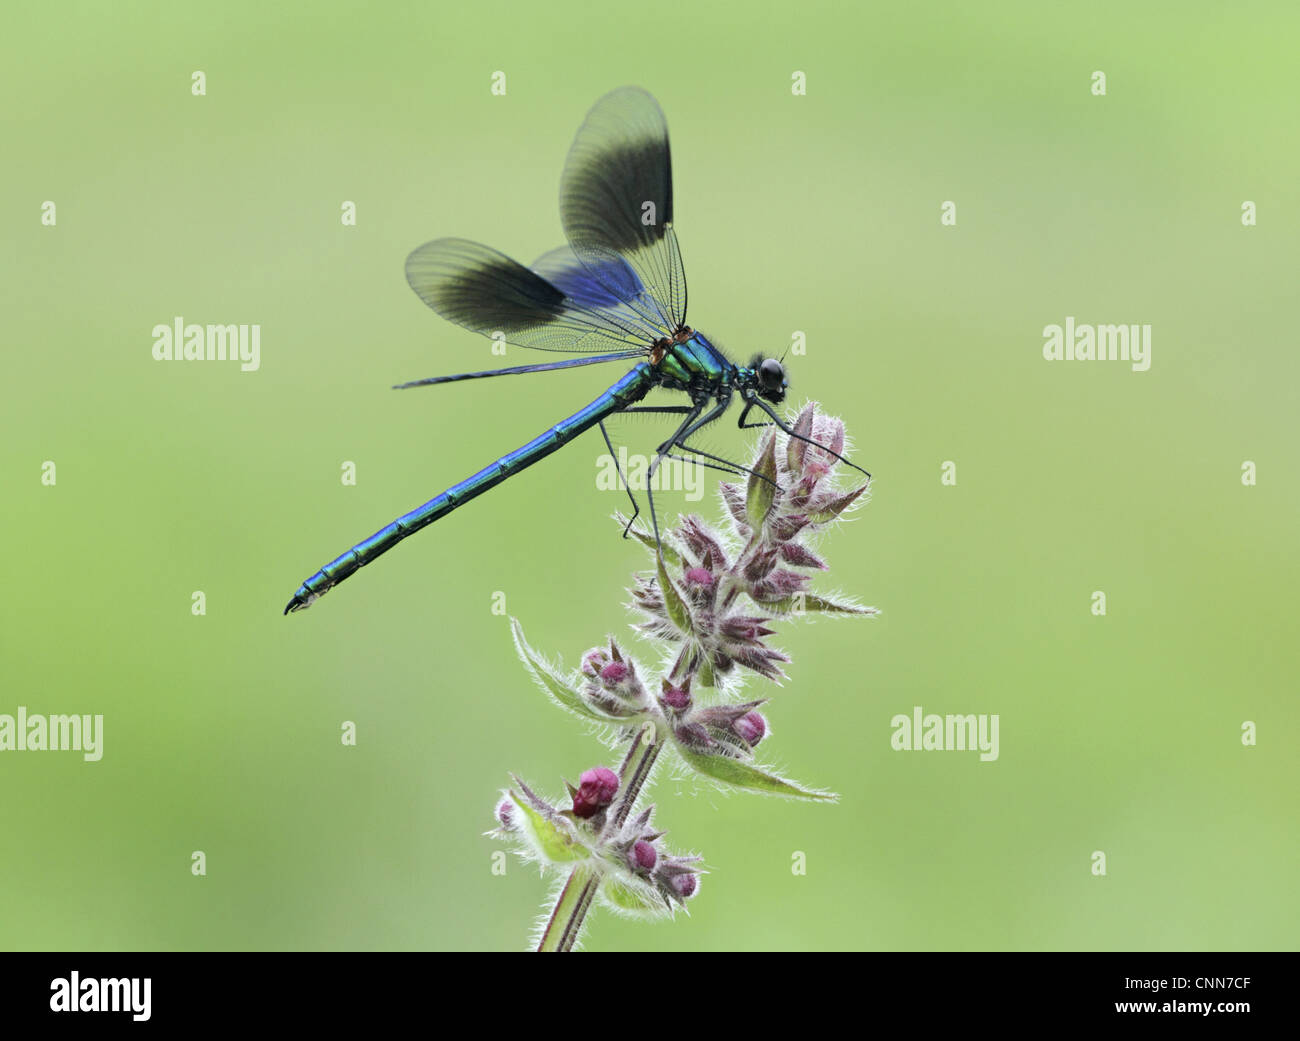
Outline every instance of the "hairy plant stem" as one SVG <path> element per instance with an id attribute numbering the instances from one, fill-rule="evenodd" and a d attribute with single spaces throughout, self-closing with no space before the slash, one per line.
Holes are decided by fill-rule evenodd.
<path id="1" fill-rule="evenodd" d="M 591 864 L 583 864 L 574 868 L 561 891 L 537 948 L 538 952 L 570 952 L 576 943 L 601 880 L 601 870 Z M 648 728 L 635 734 L 619 771 L 619 794 L 608 810 L 603 833 L 617 831 L 631 813 L 664 743 L 662 736 Z"/>
<path id="2" fill-rule="evenodd" d="M 600 875 L 596 868 L 588 864 L 583 864 L 573 870 L 560 893 L 545 930 L 537 947 L 537 952 L 560 952 L 572 950 L 599 883 Z"/>
<path id="3" fill-rule="evenodd" d="M 576 943 L 601 881 L 601 871 L 588 863 L 573 869 L 558 897 L 538 946 L 537 952 L 570 952 Z M 619 796 L 609 809 L 602 835 L 619 829 L 630 815 L 667 737 L 647 728 L 636 734 L 619 770 Z M 760 544 L 760 534 L 756 532 L 751 536 L 727 578 L 734 588 L 727 590 L 726 603 L 733 601 L 740 590 L 733 575 L 743 573 L 744 565 Z M 706 659 L 697 664 L 704 686 L 714 686 L 713 669 Z M 689 655 L 685 646 L 672 671 L 675 678 L 682 679 L 682 667 Z"/>

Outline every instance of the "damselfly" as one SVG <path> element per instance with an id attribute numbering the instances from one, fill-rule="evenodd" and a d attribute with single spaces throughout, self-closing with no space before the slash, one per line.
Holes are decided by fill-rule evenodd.
<path id="1" fill-rule="evenodd" d="M 732 473 L 747 469 L 689 444 L 690 438 L 725 412 L 736 394 L 744 404 L 738 420 L 741 428 L 775 424 L 789 436 L 809 440 L 789 427 L 773 408 L 782 402 L 788 385 L 782 360 L 758 356 L 738 367 L 687 322 L 687 284 L 673 224 L 671 161 L 666 121 L 656 99 L 640 88 L 616 89 L 595 104 L 575 137 L 561 179 L 560 210 L 568 245 L 545 254 L 529 268 L 488 247 L 458 238 L 437 239 L 418 248 L 407 258 L 406 275 L 411 288 L 439 315 L 468 329 L 517 346 L 582 355 L 572 359 L 417 380 L 399 385 L 405 388 L 619 361 L 632 363 L 630 370 L 595 400 L 538 437 L 399 518 L 320 569 L 300 586 L 284 612 L 298 611 L 409 536 L 563 446 L 594 426 L 600 428 L 612 455 L 614 451 L 604 421 L 617 413 L 647 412 L 681 416 L 675 430 L 656 450 L 651 476 L 664 459 L 679 454 Z M 680 393 L 678 405 L 637 405 L 655 387 Z M 646 489 L 656 541 L 659 530 L 648 479 Z M 767 417 L 764 422 L 746 422 L 755 407 Z M 640 510 L 633 495 L 633 521 Z"/>

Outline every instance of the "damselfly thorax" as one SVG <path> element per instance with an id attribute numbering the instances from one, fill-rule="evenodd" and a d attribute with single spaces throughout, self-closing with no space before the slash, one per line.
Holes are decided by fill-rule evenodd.
<path id="1" fill-rule="evenodd" d="M 650 353 L 650 360 L 662 387 L 690 392 L 709 391 L 716 387 L 729 386 L 737 368 L 700 333 L 688 327 L 682 327 L 671 340 L 665 338 L 656 342 Z"/>

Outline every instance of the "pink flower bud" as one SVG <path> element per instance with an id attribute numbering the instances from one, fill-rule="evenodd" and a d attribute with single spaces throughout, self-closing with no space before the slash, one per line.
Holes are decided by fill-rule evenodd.
<path id="1" fill-rule="evenodd" d="M 765 735 L 767 729 L 764 717 L 758 711 L 752 711 L 734 721 L 733 728 L 734 732 L 751 746 L 760 742 Z"/>
<path id="2" fill-rule="evenodd" d="M 683 711 L 691 706 L 691 697 L 686 690 L 669 685 L 665 681 L 662 697 L 663 704 L 677 711 Z"/>
<path id="3" fill-rule="evenodd" d="M 609 660 L 609 654 L 602 648 L 596 648 L 586 653 L 583 658 L 581 670 L 587 676 L 594 677 L 598 675 Z"/>
<path id="4" fill-rule="evenodd" d="M 714 581 L 714 577 L 711 572 L 703 568 L 695 567 L 688 569 L 685 573 L 685 578 L 688 584 L 705 588 L 711 587 Z"/>
<path id="5" fill-rule="evenodd" d="M 618 777 L 613 771 L 605 767 L 596 767 L 582 772 L 577 793 L 573 799 L 573 811 L 576 816 L 584 819 L 592 817 L 600 810 L 610 805 L 619 787 Z"/>
<path id="6" fill-rule="evenodd" d="M 670 883 L 675 891 L 685 900 L 691 897 L 698 891 L 698 876 L 688 872 L 672 876 Z"/>
<path id="7" fill-rule="evenodd" d="M 645 840 L 637 840 L 630 851 L 629 864 L 635 870 L 648 872 L 653 869 L 657 861 L 657 851 L 651 843 Z"/>
<path id="8" fill-rule="evenodd" d="M 626 679 L 630 672 L 630 668 L 625 662 L 617 661 L 611 661 L 600 670 L 600 677 L 603 682 L 610 685 L 615 685 Z"/>

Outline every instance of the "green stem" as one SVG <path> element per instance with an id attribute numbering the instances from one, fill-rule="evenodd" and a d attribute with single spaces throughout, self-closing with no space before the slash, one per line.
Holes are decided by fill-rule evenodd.
<path id="1" fill-rule="evenodd" d="M 537 952 L 559 952 L 571 950 L 591 902 L 598 879 L 598 873 L 592 865 L 584 864 L 574 869 L 565 883 L 537 948 Z"/>
<path id="2" fill-rule="evenodd" d="M 564 952 L 572 950 L 578 939 L 600 883 L 602 871 L 589 861 L 574 868 L 561 891 L 538 946 L 537 952 Z M 608 833 L 621 827 L 633 809 L 644 785 L 650 775 L 663 743 L 655 731 L 638 731 L 621 765 L 619 775 L 619 794 L 607 813 L 604 831 Z"/>
<path id="3" fill-rule="evenodd" d="M 604 831 L 609 832 L 621 827 L 634 807 L 644 785 L 648 779 L 664 742 L 657 731 L 648 727 L 637 732 L 621 766 L 619 775 L 620 785 L 618 796 L 608 815 Z"/>

